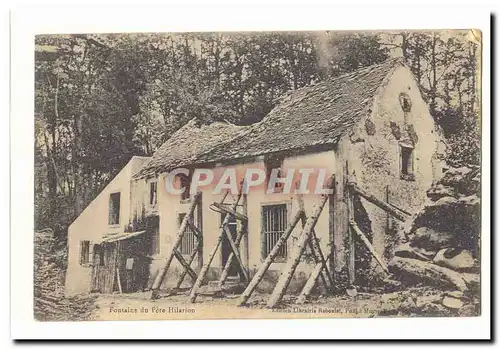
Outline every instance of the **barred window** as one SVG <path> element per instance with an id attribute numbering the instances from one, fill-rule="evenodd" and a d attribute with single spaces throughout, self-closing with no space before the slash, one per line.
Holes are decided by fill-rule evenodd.
<path id="1" fill-rule="evenodd" d="M 181 254 L 185 255 L 189 255 L 194 251 L 195 247 L 195 237 L 194 232 L 189 228 L 191 227 L 187 226 L 181 241 L 180 248 L 180 250 Z M 185 213 L 181 213 L 178 217 L 178 225 L 180 228 L 180 226 L 186 215 Z"/>
<path id="2" fill-rule="evenodd" d="M 266 258 L 276 244 L 287 228 L 287 204 L 278 204 L 276 205 L 268 205 L 262 206 L 262 258 Z M 278 259 L 286 259 L 287 255 L 287 247 L 285 243 L 279 250 L 277 255 Z"/>

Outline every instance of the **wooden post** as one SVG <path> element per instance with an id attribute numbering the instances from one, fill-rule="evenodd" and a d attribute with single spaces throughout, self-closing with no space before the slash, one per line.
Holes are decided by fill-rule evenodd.
<path id="1" fill-rule="evenodd" d="M 387 274 L 389 274 L 389 271 L 387 266 L 383 260 L 376 252 L 374 248 L 370 242 L 359 228 L 355 221 L 351 219 L 350 224 L 351 230 L 355 232 L 366 246 L 378 263 Z"/>
<path id="2" fill-rule="evenodd" d="M 305 226 L 289 259 L 287 263 L 282 270 L 279 280 L 267 303 L 267 308 L 274 308 L 281 300 L 292 278 L 297 266 L 299 263 L 304 250 L 312 231 L 314 228 L 325 204 L 328 199 L 328 195 L 324 194 L 321 197 L 320 202 L 316 204 L 311 215 L 308 218 Z"/>
<path id="3" fill-rule="evenodd" d="M 349 249 L 348 258 L 348 276 L 349 286 L 353 285 L 355 281 L 355 244 L 354 235 L 350 225 L 347 226 L 348 232 L 348 251 Z M 348 207 L 348 217 L 349 221 L 354 220 L 355 215 L 354 214 L 354 210 L 353 199 L 351 191 L 348 187 L 346 192 Z"/>
<path id="4" fill-rule="evenodd" d="M 116 268 L 117 281 L 118 285 L 119 293 L 122 294 L 122 289 L 121 280 L 120 276 L 119 267 Z"/>
<path id="5" fill-rule="evenodd" d="M 220 246 L 225 233 L 224 228 L 229 222 L 231 215 L 227 214 L 223 221 L 221 225 L 221 231 L 216 243 L 211 253 L 208 258 L 208 260 L 202 267 L 199 274 L 197 279 L 191 290 L 190 295 L 190 302 L 193 303 L 196 301 L 197 291 L 201 286 L 212 262 L 219 247 Z M 240 188 L 240 192 L 236 200 L 232 206 L 232 210 L 236 210 L 239 201 L 242 196 Z M 229 239 L 232 241 L 232 238 Z"/>
<path id="6" fill-rule="evenodd" d="M 323 267 L 323 265 L 321 264 L 316 264 L 316 265 L 313 271 L 308 279 L 299 296 L 297 299 L 296 303 L 299 304 L 304 304 L 307 299 L 315 285 Z M 326 258 L 327 263 L 330 259 L 331 254 L 330 254 L 326 257 Z"/>
<path id="7" fill-rule="evenodd" d="M 243 233 L 242 240 L 240 243 L 240 247 L 242 259 L 245 268 L 250 276 L 249 264 L 249 260 L 248 237 L 248 221 L 240 221 L 240 229 Z M 242 199 L 242 213 L 248 217 L 248 209 L 247 205 L 248 201 L 248 197 L 247 194 L 243 194 Z"/>
<path id="8" fill-rule="evenodd" d="M 161 285 L 167 273 L 175 254 L 176 249 L 181 242 L 187 226 L 188 225 L 188 221 L 193 214 L 198 202 L 198 198 L 200 197 L 200 193 L 194 194 L 194 196 L 187 213 L 182 222 L 177 234 L 176 239 L 173 244 L 171 252 L 167 258 L 163 267 L 159 272 L 156 277 L 152 287 L 153 290 L 157 290 Z"/>
<path id="9" fill-rule="evenodd" d="M 196 212 L 196 222 L 195 222 L 198 228 L 202 233 L 203 231 L 203 196 L 201 192 L 200 191 L 200 195 L 198 199 L 198 204 Z M 201 268 L 203 264 L 203 234 L 201 234 L 201 236 L 198 240 L 198 255 L 196 269 L 201 269 Z"/>
<path id="10" fill-rule="evenodd" d="M 335 208 L 336 210 L 335 203 L 335 191 L 329 198 L 328 202 L 329 216 L 329 238 L 330 242 L 328 246 L 329 246 L 328 257 L 329 255 L 329 268 L 334 284 L 336 279 L 335 270 L 335 258 L 334 254 L 335 246 Z M 336 185 L 334 185 L 334 190 L 336 190 Z M 336 183 L 335 181 L 334 179 L 334 183 Z"/>
<path id="11" fill-rule="evenodd" d="M 303 215 L 303 211 L 299 211 L 295 215 L 286 230 L 281 236 L 276 243 L 269 254 L 261 265 L 249 284 L 245 290 L 240 297 L 238 302 L 238 306 L 241 306 L 245 304 L 251 296 L 253 292 L 262 279 L 277 255 L 282 246 L 284 245 Z"/>
<path id="12" fill-rule="evenodd" d="M 390 216 L 388 212 L 386 212 L 386 229 L 385 233 L 387 234 L 389 232 L 390 228 Z M 390 204 L 389 199 L 389 185 L 386 185 L 385 196 L 385 200 L 387 204 Z"/>

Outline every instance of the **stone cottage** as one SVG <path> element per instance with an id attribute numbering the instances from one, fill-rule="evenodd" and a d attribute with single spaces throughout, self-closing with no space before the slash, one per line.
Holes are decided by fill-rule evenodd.
<path id="1" fill-rule="evenodd" d="M 330 262 L 332 273 L 340 274 L 347 264 L 345 243 L 347 231 L 345 189 L 347 177 L 354 174 L 359 186 L 373 195 L 411 213 L 421 206 L 426 197 L 426 190 L 442 172 L 444 148 L 443 138 L 429 111 L 409 68 L 398 58 L 293 91 L 280 99 L 278 104 L 261 122 L 245 127 L 222 122 L 207 125 L 192 119 L 160 147 L 150 159 L 141 159 L 142 167 L 128 165 L 127 175 L 119 175 L 77 219 L 69 228 L 69 259 L 67 289 L 73 292 L 87 292 L 93 290 L 91 272 L 82 270 L 96 263 L 83 241 L 99 245 L 112 229 L 119 229 L 124 239 L 135 240 L 144 250 L 140 253 L 148 259 L 149 281 L 140 281 L 143 289 L 149 287 L 169 254 L 183 218 L 188 212 L 193 194 L 188 190 L 174 195 L 165 188 L 172 178 L 176 188 L 189 188 L 193 174 L 199 169 L 212 170 L 216 179 L 234 172 L 239 184 L 242 174 L 249 169 L 259 169 L 268 175 L 264 184 L 251 189 L 236 210 L 248 217 L 246 232 L 239 246 L 242 262 L 251 277 L 285 229 L 298 208 L 296 192 L 277 183 L 272 194 L 265 193 L 273 172 L 281 178 L 291 175 L 295 188 L 298 170 L 310 169 L 312 177 L 319 178 L 318 169 L 325 175 L 322 179 L 334 176 L 333 191 L 314 228 L 324 255 L 332 255 Z M 194 228 L 186 232 L 178 251 L 188 259 L 196 247 L 196 233 L 202 232 L 202 252 L 193 258 L 192 268 L 199 270 L 210 253 L 220 234 L 220 225 L 226 214 L 219 204 L 230 205 L 237 196 L 217 187 L 219 183 L 215 180 L 195 189 L 201 193 L 201 204 L 197 206 L 193 221 Z M 387 212 L 361 199 L 368 221 L 374 248 L 382 256 L 388 248 L 386 233 L 389 226 Z M 277 260 L 272 264 L 262 285 L 262 290 L 272 288 L 300 229 L 296 229 L 287 245 L 280 251 Z M 211 266 L 208 279 L 217 279 L 231 251 L 228 241 L 223 241 Z M 161 287 L 174 287 L 183 268 L 174 260 Z M 304 261 L 291 288 L 300 287 L 312 268 Z M 300 194 L 306 212 L 310 211 L 319 198 L 312 192 Z M 117 198 L 119 192 L 120 220 L 116 228 L 110 212 Z M 130 256 L 119 261 L 131 268 L 139 261 L 139 256 Z M 241 229 L 241 221 L 230 221 L 231 234 Z M 110 288 L 116 290 L 119 273 L 111 275 Z M 230 269 L 231 276 L 238 278 L 238 269 Z M 107 217 L 109 221 L 98 222 L 97 216 Z M 121 189 L 114 187 L 117 180 L 124 184 Z M 188 275 L 184 280 L 187 285 L 194 281 Z"/>

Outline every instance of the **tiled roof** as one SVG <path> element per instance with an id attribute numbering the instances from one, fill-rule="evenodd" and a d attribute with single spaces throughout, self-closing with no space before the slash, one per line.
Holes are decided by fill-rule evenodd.
<path id="1" fill-rule="evenodd" d="M 221 122 L 216 122 L 209 125 L 201 124 L 195 120 L 191 120 L 171 136 L 154 154 L 151 159 L 134 177 L 142 177 L 150 175 L 154 173 L 170 170 L 174 168 L 196 163 L 200 162 L 200 157 L 206 153 L 211 151 L 216 147 L 228 143 L 242 134 L 247 128 Z"/>
<path id="2" fill-rule="evenodd" d="M 305 149 L 320 145 L 334 145 L 361 117 L 367 113 L 382 82 L 394 68 L 403 63 L 400 59 L 392 59 L 381 64 L 375 65 L 310 86 L 296 90 L 283 97 L 278 105 L 260 122 L 250 126 L 242 127 L 221 123 L 217 123 L 206 126 L 198 126 L 192 121 L 175 133 L 154 155 L 152 159 L 139 174 L 169 170 L 181 166 L 241 158 L 294 149 Z"/>

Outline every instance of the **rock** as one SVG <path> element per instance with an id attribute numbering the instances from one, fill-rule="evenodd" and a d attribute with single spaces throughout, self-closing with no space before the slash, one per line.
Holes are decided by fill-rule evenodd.
<path id="1" fill-rule="evenodd" d="M 448 316 L 451 314 L 450 313 L 449 309 L 440 304 L 434 303 L 427 303 L 423 305 L 422 305 L 420 309 L 421 314 L 425 316 Z"/>
<path id="2" fill-rule="evenodd" d="M 436 234 L 432 234 L 428 241 L 425 240 L 421 242 L 418 235 L 412 246 L 425 247 L 423 243 L 441 243 L 446 242 L 449 244 L 438 246 L 438 248 L 453 247 L 457 247 L 469 250 L 476 256 L 479 250 L 480 220 L 480 198 L 476 195 L 469 196 L 457 198 L 451 197 L 444 197 L 435 202 L 429 202 L 418 212 L 414 215 L 410 230 L 405 230 L 411 242 L 412 234 L 416 233 L 418 229 L 424 227 L 435 231 L 445 235 L 449 241 L 433 240 Z"/>
<path id="3" fill-rule="evenodd" d="M 422 248 L 411 246 L 410 247 L 410 243 L 406 243 L 401 245 L 396 249 L 394 254 L 399 257 L 406 258 L 412 258 L 421 260 L 425 261 L 429 261 L 433 258 L 437 251 L 428 251 Z"/>
<path id="4" fill-rule="evenodd" d="M 481 178 L 480 173 L 480 168 L 476 167 L 472 168 L 464 167 L 458 168 L 450 168 L 443 176 L 440 180 L 436 182 L 436 185 L 440 185 L 452 187 L 456 189 L 458 193 L 464 195 L 468 195 L 477 194 L 479 190 Z"/>
<path id="5" fill-rule="evenodd" d="M 461 307 L 458 311 L 458 315 L 462 317 L 468 317 L 475 316 L 479 316 L 479 312 L 476 306 L 471 304 Z"/>
<path id="6" fill-rule="evenodd" d="M 400 308 L 405 310 L 408 311 L 414 311 L 418 308 L 417 307 L 416 303 L 410 296 L 403 301 L 401 303 Z"/>
<path id="7" fill-rule="evenodd" d="M 451 297 L 459 299 L 463 299 L 464 297 L 464 293 L 461 291 L 456 290 L 451 292 L 446 292 L 445 295 Z"/>
<path id="8" fill-rule="evenodd" d="M 442 304 L 448 308 L 453 309 L 460 309 L 464 304 L 461 300 L 453 297 L 449 297 L 447 296 L 443 298 Z"/>
<path id="9" fill-rule="evenodd" d="M 394 292 L 392 293 L 387 293 L 383 294 L 380 296 L 380 300 L 382 303 L 386 303 L 395 301 L 399 301 L 399 300 L 401 297 L 401 293 L 399 292 Z"/>
<path id="10" fill-rule="evenodd" d="M 479 289 L 480 285 L 480 276 L 479 274 L 469 273 L 462 273 L 461 275 L 467 284 L 469 288 Z"/>
<path id="11" fill-rule="evenodd" d="M 453 249 L 453 248 L 439 250 L 433 260 L 434 263 L 442 266 L 450 268 L 457 271 L 465 271 L 469 270 L 473 267 L 475 262 L 471 252 L 466 250 Z"/>
<path id="12" fill-rule="evenodd" d="M 428 295 L 422 296 L 417 297 L 416 302 L 416 306 L 420 308 L 425 306 L 426 304 L 431 303 L 436 303 L 440 301 L 442 297 L 440 294 L 436 294 L 432 295 Z"/>
<path id="13" fill-rule="evenodd" d="M 435 286 L 446 289 L 457 289 L 461 291 L 465 291 L 468 289 L 464 280 L 459 273 L 450 269 L 442 267 L 432 263 L 415 259 L 396 257 L 394 257 L 389 265 L 389 271 L 395 275 L 398 275 L 401 281 L 411 285 L 420 284 Z"/>
<path id="14" fill-rule="evenodd" d="M 447 186 L 442 185 L 444 184 L 437 184 L 433 186 L 428 190 L 427 191 L 427 197 L 428 197 L 433 201 L 437 201 L 442 198 L 448 196 L 453 197 L 457 197 L 457 195 L 456 191 L 453 187 Z"/>
<path id="15" fill-rule="evenodd" d="M 433 229 L 425 227 L 421 227 L 416 230 L 414 234 L 410 240 L 410 247 L 416 247 L 423 248 L 427 250 L 437 250 L 442 248 L 447 247 L 452 245 L 455 239 L 454 235 L 452 233 L 448 232 L 437 231 Z"/>
<path id="16" fill-rule="evenodd" d="M 351 286 L 346 289 L 347 296 L 348 295 L 350 297 L 356 297 L 357 293 L 358 294 L 357 290 L 355 286 Z"/>

